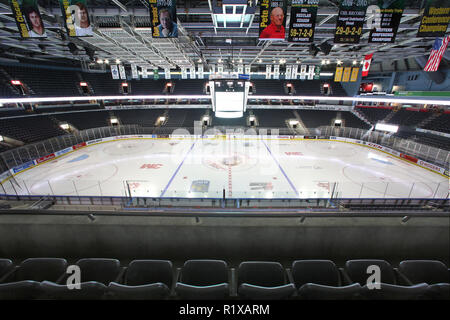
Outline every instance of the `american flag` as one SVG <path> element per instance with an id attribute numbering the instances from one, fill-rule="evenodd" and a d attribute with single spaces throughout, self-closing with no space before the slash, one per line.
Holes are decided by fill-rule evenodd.
<path id="1" fill-rule="evenodd" d="M 431 72 L 437 71 L 441 60 L 450 40 L 450 36 L 446 36 L 444 39 L 436 38 L 430 56 L 426 65 L 425 66 L 424 71 Z"/>

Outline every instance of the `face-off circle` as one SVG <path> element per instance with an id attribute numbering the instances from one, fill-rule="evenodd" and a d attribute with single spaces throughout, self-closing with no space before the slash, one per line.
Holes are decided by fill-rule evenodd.
<path id="1" fill-rule="evenodd" d="M 227 170 L 231 168 L 235 171 L 242 171 L 247 170 L 255 166 L 258 162 L 257 158 L 253 158 L 243 154 L 237 153 L 233 153 L 229 155 L 221 155 L 217 156 L 213 155 L 209 155 L 202 158 L 202 164 L 210 168 L 218 170 Z"/>

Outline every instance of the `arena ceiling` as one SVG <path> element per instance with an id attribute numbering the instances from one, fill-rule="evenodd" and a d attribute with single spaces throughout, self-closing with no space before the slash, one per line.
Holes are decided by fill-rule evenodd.
<path id="1" fill-rule="evenodd" d="M 224 64 L 225 68 L 241 64 L 252 66 L 252 70 L 264 71 L 267 64 L 293 64 L 298 63 L 321 64 L 323 60 L 330 62 L 325 68 L 333 69 L 337 61 L 341 61 L 345 64 L 362 61 L 365 54 L 375 52 L 373 64 L 389 61 L 393 72 L 398 66 L 394 61 L 428 55 L 435 39 L 429 38 L 417 38 L 416 34 L 420 23 L 421 11 L 424 1 L 420 0 L 407 0 L 396 39 L 395 44 L 368 44 L 369 30 L 365 24 L 360 42 L 356 45 L 342 44 L 333 44 L 334 33 L 338 11 L 338 0 L 320 0 L 314 38 L 314 44 L 318 46 L 326 41 L 333 46 L 330 53 L 326 55 L 320 51 L 315 57 L 310 53 L 309 44 L 298 44 L 258 39 L 259 25 L 259 17 L 258 0 L 252 1 L 252 6 L 247 6 L 247 1 L 239 0 L 234 1 L 247 16 L 238 23 L 220 23 L 214 15 L 217 0 L 194 1 L 177 0 L 178 23 L 180 27 L 179 37 L 175 39 L 155 39 L 151 38 L 150 18 L 146 0 L 89 0 L 89 6 L 91 17 L 95 27 L 95 36 L 87 38 L 67 38 L 64 28 L 60 8 L 57 0 L 38 0 L 49 37 L 45 39 L 21 39 L 9 5 L 8 0 L 0 0 L 0 59 L 4 61 L 38 63 L 61 63 L 68 65 L 93 68 L 98 59 L 107 59 L 111 62 L 118 60 L 125 64 L 134 63 L 150 69 L 157 67 L 175 69 L 203 64 L 206 70 L 212 65 Z M 95 56 L 89 55 L 85 48 L 95 49 Z M 77 46 L 78 51 L 69 48 L 70 41 Z M 229 10 L 224 3 L 221 10 Z M 420 68 L 409 64 L 409 69 Z M 289 18 L 290 5 L 287 10 Z"/>

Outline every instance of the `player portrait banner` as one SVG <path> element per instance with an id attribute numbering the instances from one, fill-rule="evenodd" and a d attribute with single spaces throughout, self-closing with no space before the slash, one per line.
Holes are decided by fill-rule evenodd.
<path id="1" fill-rule="evenodd" d="M 334 81 L 336 82 L 340 82 L 342 78 L 343 71 L 343 67 L 336 67 L 335 76 Z"/>
<path id="2" fill-rule="evenodd" d="M 274 79 L 279 79 L 280 71 L 280 67 L 279 65 L 275 65 L 274 67 L 274 71 L 273 73 Z"/>
<path id="3" fill-rule="evenodd" d="M 70 37 L 84 37 L 93 36 L 93 30 L 91 22 L 89 16 L 87 0 L 59 0 L 61 10 L 64 21 L 65 26 L 67 33 Z"/>
<path id="4" fill-rule="evenodd" d="M 342 82 L 349 82 L 352 68 L 350 67 L 345 67 L 344 70 L 342 80 Z"/>
<path id="5" fill-rule="evenodd" d="M 115 80 L 120 79 L 118 68 L 118 66 L 116 65 L 111 65 L 110 67 L 113 80 L 114 78 Z"/>
<path id="6" fill-rule="evenodd" d="M 119 70 L 120 78 L 126 80 L 126 76 L 125 69 L 123 65 L 119 65 L 118 68 L 119 66 Z"/>
<path id="7" fill-rule="evenodd" d="M 18 29 L 22 38 L 43 38 L 47 37 L 47 36 L 41 15 L 38 7 L 37 0 L 10 0 L 10 4 L 13 16 L 14 16 Z"/>
<path id="8" fill-rule="evenodd" d="M 427 0 L 425 6 L 424 11 L 419 28 L 417 35 L 417 37 L 444 37 L 446 31 L 450 20 L 450 2 L 447 0 Z"/>
<path id="9" fill-rule="evenodd" d="M 304 43 L 313 41 L 314 32 L 319 0 L 292 0 L 288 38 L 288 42 L 299 42 Z"/>
<path id="10" fill-rule="evenodd" d="M 286 66 L 285 75 L 285 79 L 289 79 L 287 80 L 291 79 L 292 75 L 291 77 L 292 69 L 292 65 L 288 65 Z"/>
<path id="11" fill-rule="evenodd" d="M 250 65 L 246 65 L 244 68 L 245 74 L 246 74 L 250 75 L 251 71 L 251 66 Z"/>
<path id="12" fill-rule="evenodd" d="M 388 1 L 382 0 L 378 0 L 378 7 L 380 8 L 380 12 L 381 18 L 379 22 L 379 27 L 372 28 L 369 35 L 368 43 L 394 43 L 397 32 L 403 12 L 404 6 L 404 0 Z"/>
<path id="13" fill-rule="evenodd" d="M 339 9 L 335 31 L 334 39 L 334 43 L 350 43 L 354 44 L 359 43 L 360 38 L 362 31 L 365 19 L 366 10 L 368 6 L 368 0 L 342 0 Z"/>
<path id="14" fill-rule="evenodd" d="M 356 82 L 358 78 L 359 70 L 359 68 L 353 68 L 352 71 L 351 75 L 350 82 Z"/>
<path id="15" fill-rule="evenodd" d="M 271 0 L 260 0 L 260 13 L 259 36 L 259 40 L 284 40 L 285 38 L 286 9 L 286 0 L 279 1 Z"/>
<path id="16" fill-rule="evenodd" d="M 190 79 L 195 79 L 196 77 L 196 72 L 195 67 L 196 66 L 190 68 Z"/>
<path id="17" fill-rule="evenodd" d="M 148 0 L 150 8 L 150 15 L 152 27 L 152 38 L 178 38 L 178 31 L 176 7 L 176 0 Z"/>

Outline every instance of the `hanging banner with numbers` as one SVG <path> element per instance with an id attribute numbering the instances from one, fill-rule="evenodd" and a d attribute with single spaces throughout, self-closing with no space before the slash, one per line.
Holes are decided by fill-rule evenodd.
<path id="1" fill-rule="evenodd" d="M 148 0 L 150 7 L 150 13 L 152 28 L 152 38 L 178 38 L 178 31 L 176 6 L 176 0 Z"/>
<path id="2" fill-rule="evenodd" d="M 305 65 L 301 65 L 300 72 L 300 78 L 301 80 L 305 80 L 307 73 L 307 67 L 309 66 Z"/>
<path id="3" fill-rule="evenodd" d="M 10 0 L 10 6 L 17 25 L 19 31 L 22 38 L 43 38 L 47 37 L 47 36 L 38 6 L 37 0 Z"/>
<path id="4" fill-rule="evenodd" d="M 274 71 L 273 73 L 274 79 L 279 79 L 280 72 L 278 71 L 280 71 L 280 67 L 279 65 L 275 65 L 274 67 Z"/>
<path id="5" fill-rule="evenodd" d="M 171 79 L 171 75 L 170 68 L 166 68 L 164 69 L 165 73 L 165 79 Z"/>
<path id="6" fill-rule="evenodd" d="M 291 76 L 292 70 L 292 65 L 287 65 L 286 68 L 285 75 L 285 79 L 289 79 L 288 80 L 292 78 L 292 74 Z"/>
<path id="7" fill-rule="evenodd" d="M 142 70 L 142 78 L 147 79 L 148 77 L 148 73 L 147 68 L 143 67 L 145 68 L 141 68 Z"/>
<path id="8" fill-rule="evenodd" d="M 199 79 L 203 79 L 204 77 L 204 69 L 203 65 L 198 65 L 198 77 Z"/>
<path id="9" fill-rule="evenodd" d="M 348 82 L 350 78 L 351 73 L 351 69 L 353 68 L 349 67 L 345 67 L 344 70 L 342 80 L 342 82 Z"/>
<path id="10" fill-rule="evenodd" d="M 335 76 L 334 81 L 336 82 L 340 82 L 342 78 L 343 71 L 343 67 L 336 67 Z"/>
<path id="11" fill-rule="evenodd" d="M 244 68 L 245 74 L 246 74 L 250 75 L 251 71 L 251 66 L 250 65 L 246 65 Z"/>
<path id="12" fill-rule="evenodd" d="M 195 67 L 196 66 L 190 68 L 190 79 L 195 79 L 196 77 L 196 72 Z"/>
<path id="13" fill-rule="evenodd" d="M 394 43 L 397 32 L 403 12 L 404 6 L 404 0 L 398 0 L 385 4 L 385 0 L 378 0 L 378 7 L 380 8 L 381 20 L 375 21 L 375 23 L 379 23 L 379 27 L 373 28 L 371 29 L 368 42 L 371 43 Z"/>
<path id="14" fill-rule="evenodd" d="M 153 72 L 153 76 L 154 80 L 158 80 L 159 78 L 159 73 L 158 69 L 154 69 Z"/>
<path id="15" fill-rule="evenodd" d="M 339 9 L 335 31 L 334 43 L 351 43 L 355 44 L 359 42 L 363 27 L 365 18 L 366 10 L 368 6 L 368 0 L 342 0 Z"/>
<path id="16" fill-rule="evenodd" d="M 260 0 L 260 13 L 259 36 L 259 40 L 285 40 L 286 4 L 285 0 L 278 1 L 274 0 Z"/>
<path id="17" fill-rule="evenodd" d="M 292 70 L 292 79 L 297 79 L 298 67 L 298 65 L 293 65 Z"/>
<path id="18" fill-rule="evenodd" d="M 135 64 L 131 64 L 131 69 L 132 77 L 133 79 L 137 79 L 138 78 L 137 65 Z"/>
<path id="19" fill-rule="evenodd" d="M 309 80 L 313 80 L 314 79 L 315 71 L 315 66 L 310 65 L 308 71 L 307 79 Z"/>
<path id="20" fill-rule="evenodd" d="M 120 78 L 126 80 L 126 76 L 125 69 L 123 65 L 119 65 L 119 70 Z"/>
<path id="21" fill-rule="evenodd" d="M 304 43 L 313 41 L 314 32 L 319 0 L 292 0 L 288 38 L 288 42 L 299 42 Z"/>
<path id="22" fill-rule="evenodd" d="M 272 66 L 270 65 L 266 65 L 266 79 L 271 79 L 271 72 Z"/>
<path id="23" fill-rule="evenodd" d="M 356 82 L 358 77 L 359 72 L 359 68 L 353 68 L 351 74 L 350 82 Z"/>
<path id="24" fill-rule="evenodd" d="M 187 69 L 185 68 L 181 68 L 181 78 L 183 79 L 187 79 Z"/>
<path id="25" fill-rule="evenodd" d="M 421 21 L 417 35 L 417 37 L 444 37 L 450 20 L 450 2 L 447 0 L 427 0 L 425 6 L 424 12 Z"/>
<path id="26" fill-rule="evenodd" d="M 223 65 L 218 65 L 218 71 L 217 71 L 219 75 L 222 75 L 224 70 L 224 69 Z"/>
<path id="27" fill-rule="evenodd" d="M 244 72 L 244 66 L 242 65 L 238 65 L 238 74 L 243 74 Z"/>
<path id="28" fill-rule="evenodd" d="M 61 10 L 64 21 L 65 26 L 67 33 L 70 37 L 80 37 L 93 36 L 93 30 L 92 25 L 90 21 L 88 9 L 87 4 L 87 0 L 59 0 Z"/>

